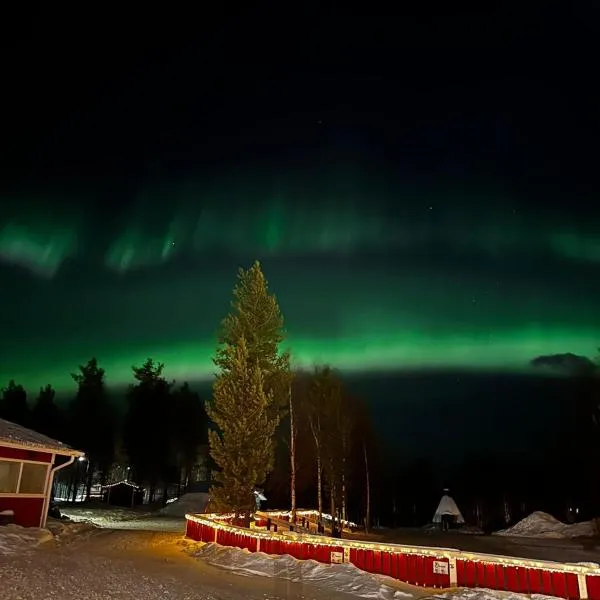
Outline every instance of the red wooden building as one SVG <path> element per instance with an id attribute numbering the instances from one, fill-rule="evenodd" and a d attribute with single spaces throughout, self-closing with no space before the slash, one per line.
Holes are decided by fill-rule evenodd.
<path id="1" fill-rule="evenodd" d="M 51 497 L 54 473 L 84 456 L 82 452 L 77 451 L 60 442 L 14 423 L 0 419 L 0 514 L 12 514 L 12 522 L 25 527 L 45 527 Z"/>

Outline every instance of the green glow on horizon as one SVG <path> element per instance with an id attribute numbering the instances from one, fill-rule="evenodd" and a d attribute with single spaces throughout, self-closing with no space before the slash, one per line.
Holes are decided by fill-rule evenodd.
<path id="1" fill-rule="evenodd" d="M 112 386 L 131 382 L 131 366 L 151 357 L 166 364 L 166 375 L 179 381 L 208 380 L 213 372 L 214 333 L 229 304 L 236 268 L 261 258 L 272 290 L 279 299 L 289 332 L 289 345 L 298 366 L 326 363 L 346 372 L 456 368 L 522 371 L 537 355 L 570 352 L 592 356 L 600 341 L 597 301 L 600 289 L 593 271 L 600 262 L 599 224 L 520 207 L 518 200 L 491 190 L 402 187 L 393 176 L 339 169 L 331 176 L 223 172 L 206 181 L 146 186 L 135 196 L 135 202 L 97 224 L 80 202 L 55 213 L 14 202 L 14 206 L 0 208 L 0 260 L 35 274 L 33 278 L 11 269 L 3 295 L 0 387 L 13 378 L 33 393 L 49 382 L 62 392 L 74 388 L 69 374 L 93 355 L 99 359 Z M 60 269 L 70 259 L 70 268 Z"/>
<path id="2" fill-rule="evenodd" d="M 313 365 L 327 363 L 344 372 L 353 373 L 385 371 L 456 369 L 519 372 L 528 370 L 530 360 L 538 355 L 571 352 L 584 355 L 592 355 L 599 339 L 597 331 L 559 329 L 543 332 L 535 328 L 507 331 L 493 337 L 463 334 L 427 337 L 415 331 L 371 338 L 362 336 L 325 340 L 290 337 L 286 346 L 292 351 L 294 367 L 311 369 Z M 99 347 L 95 353 L 106 372 L 108 385 L 121 386 L 132 382 L 131 366 L 140 364 L 150 356 L 165 364 L 165 375 L 180 382 L 206 381 L 212 378 L 214 371 L 212 360 L 216 344 L 204 341 L 169 344 L 119 350 Z M 60 392 L 70 391 L 74 387 L 69 374 L 75 370 L 77 365 L 88 359 L 95 352 L 90 347 L 88 352 L 62 357 L 51 368 L 11 373 L 10 377 L 25 382 L 30 394 L 49 382 Z M 5 380 L 10 373 L 0 373 Z"/>

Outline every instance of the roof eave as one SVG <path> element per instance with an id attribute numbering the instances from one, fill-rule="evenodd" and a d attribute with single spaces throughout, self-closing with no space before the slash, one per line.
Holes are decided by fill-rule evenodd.
<path id="1" fill-rule="evenodd" d="M 28 444 L 8 441 L 0 440 L 0 446 L 8 447 L 26 450 L 43 452 L 45 453 L 58 454 L 68 456 L 80 457 L 85 456 L 85 453 L 71 448 L 54 448 L 41 445 Z"/>

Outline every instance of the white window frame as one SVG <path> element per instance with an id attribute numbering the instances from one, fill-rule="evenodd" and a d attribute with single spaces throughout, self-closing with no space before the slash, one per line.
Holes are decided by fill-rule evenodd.
<path id="1" fill-rule="evenodd" d="M 52 466 L 52 463 L 48 463 L 44 461 L 33 461 L 29 460 L 25 461 L 21 459 L 8 458 L 0 457 L 0 462 L 20 462 L 19 473 L 17 481 L 17 493 L 10 493 L 0 492 L 0 497 L 5 498 L 43 498 L 47 497 L 48 487 L 49 472 Z M 23 471 L 24 464 L 34 464 L 43 465 L 47 467 L 45 479 L 45 487 L 43 493 L 35 494 L 28 493 L 26 494 L 19 493 Z"/>

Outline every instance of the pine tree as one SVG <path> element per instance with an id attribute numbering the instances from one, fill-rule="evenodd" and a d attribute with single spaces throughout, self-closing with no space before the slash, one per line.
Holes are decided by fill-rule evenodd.
<path id="1" fill-rule="evenodd" d="M 116 425 L 115 409 L 110 400 L 106 389 L 105 378 L 105 370 L 99 366 L 95 356 L 85 364 L 78 367 L 78 372 L 70 374 L 78 387 L 77 393 L 69 405 L 69 416 L 72 441 L 74 446 L 85 451 L 88 459 L 86 482 L 86 498 L 89 499 L 94 475 L 96 470 L 100 471 L 103 479 L 108 476 L 114 458 Z"/>
<path id="2" fill-rule="evenodd" d="M 63 418 L 63 413 L 59 407 L 55 402 L 55 391 L 50 384 L 41 388 L 35 404 L 32 411 L 32 425 L 35 430 L 56 439 L 61 439 L 64 433 Z"/>
<path id="3" fill-rule="evenodd" d="M 131 367 L 137 384 L 130 386 L 127 396 L 128 403 L 124 426 L 123 441 L 134 471 L 135 478 L 140 482 L 147 482 L 150 487 L 150 499 L 153 500 L 155 490 L 159 482 L 163 481 L 163 500 L 166 500 L 167 480 L 175 476 L 173 472 L 174 463 L 172 437 L 172 417 L 171 392 L 172 384 L 163 377 L 164 364 L 155 362 L 152 358 L 148 358 L 140 367 Z"/>
<path id="4" fill-rule="evenodd" d="M 258 260 L 249 270 L 239 269 L 237 284 L 233 291 L 232 311 L 223 319 L 215 362 L 220 371 L 213 388 L 213 398 L 207 405 L 207 413 L 219 430 L 209 432 L 211 455 L 221 471 L 216 474 L 217 485 L 213 487 L 212 496 L 221 510 L 231 510 L 247 517 L 254 508 L 253 488 L 262 484 L 273 467 L 274 457 L 274 435 L 282 413 L 288 403 L 291 380 L 289 373 L 289 355 L 280 352 L 279 347 L 284 338 L 283 319 L 276 297 L 269 293 L 268 285 Z"/>
<path id="5" fill-rule="evenodd" d="M 265 391 L 264 378 L 258 361 L 252 361 L 244 336 L 234 345 L 227 345 L 219 354 L 226 366 L 217 377 L 214 384 L 212 400 L 207 405 L 207 413 L 218 429 L 209 431 L 210 454 L 220 469 L 215 475 L 217 485 L 212 488 L 211 497 L 220 511 L 230 511 L 247 520 L 255 505 L 253 492 L 256 485 L 262 484 L 273 467 L 274 457 L 274 434 L 280 419 L 272 410 L 274 400 L 272 391 Z"/>
<path id="6" fill-rule="evenodd" d="M 227 370 L 230 361 L 229 346 L 236 346 L 243 336 L 245 340 L 250 363 L 258 365 L 263 376 L 266 391 L 272 391 L 275 401 L 273 405 L 274 410 L 280 410 L 287 405 L 289 396 L 289 354 L 279 352 L 279 347 L 284 338 L 284 321 L 275 295 L 269 293 L 268 285 L 260 264 L 257 260 L 248 270 L 239 269 L 237 283 L 233 291 L 232 309 L 222 322 L 219 340 L 220 345 L 216 353 L 215 363 L 219 368 Z"/>
<path id="7" fill-rule="evenodd" d="M 0 417 L 26 427 L 30 425 L 30 409 L 27 400 L 27 393 L 21 385 L 16 384 L 14 380 L 11 380 L 6 388 L 2 389 L 2 399 L 0 403 Z"/>
<path id="8" fill-rule="evenodd" d="M 182 473 L 186 488 L 189 484 L 193 467 L 197 463 L 200 447 L 207 444 L 208 426 L 208 421 L 204 406 L 198 394 L 191 389 L 188 383 L 184 383 L 181 387 L 174 391 L 171 396 L 172 415 L 173 419 L 172 428 L 175 456 L 180 482 Z"/>

